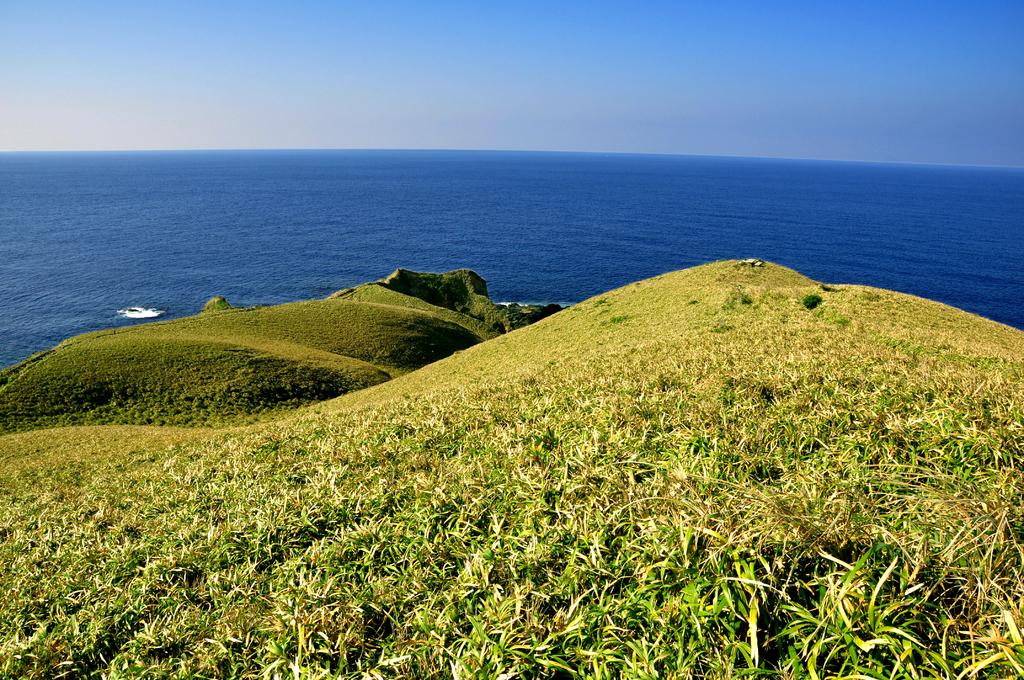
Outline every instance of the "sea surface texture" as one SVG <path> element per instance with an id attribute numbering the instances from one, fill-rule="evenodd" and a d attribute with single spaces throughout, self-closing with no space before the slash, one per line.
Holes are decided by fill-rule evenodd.
<path id="1" fill-rule="evenodd" d="M 495 301 L 572 303 L 631 281 L 717 259 L 758 257 L 784 264 L 824 282 L 869 284 L 936 299 L 1020 328 L 1024 326 L 1024 170 L 700 157 L 492 152 L 373 151 L 200 152 L 0 154 L 0 366 L 14 363 L 71 335 L 100 328 L 143 322 L 117 316 L 129 306 L 165 310 L 164 319 L 196 313 L 210 296 L 222 293 L 235 305 L 267 304 L 326 295 L 338 289 L 385 276 L 397 267 L 434 272 L 469 266 L 487 279 Z"/>

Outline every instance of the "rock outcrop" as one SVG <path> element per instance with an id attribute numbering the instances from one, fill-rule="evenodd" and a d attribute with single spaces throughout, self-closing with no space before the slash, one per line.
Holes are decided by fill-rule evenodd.
<path id="1" fill-rule="evenodd" d="M 477 273 L 469 269 L 460 269 L 438 274 L 413 271 L 399 268 L 382 280 L 366 285 L 377 285 L 424 301 L 436 306 L 452 310 L 481 321 L 493 333 L 504 333 L 529 325 L 561 310 L 561 306 L 556 304 L 540 305 L 527 305 L 516 303 L 501 305 L 494 303 L 489 296 L 486 281 Z M 350 288 L 334 293 L 331 298 L 349 297 L 355 289 Z"/>
<path id="2" fill-rule="evenodd" d="M 200 313 L 205 313 L 228 310 L 233 309 L 232 305 L 222 296 L 218 295 L 209 299 L 204 305 Z"/>

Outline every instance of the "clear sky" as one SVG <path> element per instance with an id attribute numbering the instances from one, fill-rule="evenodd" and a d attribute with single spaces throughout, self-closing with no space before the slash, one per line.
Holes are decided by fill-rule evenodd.
<path id="1" fill-rule="evenodd" d="M 0 150 L 337 147 L 535 149 L 769 156 L 979 164 L 1024 165 L 1024 0 L 925 0 L 778 2 L 661 2 L 475 1 L 193 2 L 0 0 Z"/>

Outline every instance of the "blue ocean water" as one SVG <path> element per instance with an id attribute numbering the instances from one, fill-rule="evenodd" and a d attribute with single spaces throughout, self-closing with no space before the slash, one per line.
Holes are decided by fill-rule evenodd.
<path id="1" fill-rule="evenodd" d="M 166 310 L 169 317 L 193 314 L 215 293 L 243 306 L 322 296 L 343 287 L 384 276 L 397 267 L 436 271 L 469 266 L 484 275 L 496 300 L 573 302 L 643 277 L 722 258 L 760 257 L 785 264 L 821 281 L 871 284 L 933 298 L 1021 328 L 1024 323 L 1024 170 L 701 157 L 495 152 L 367 151 L 255 151 L 247 152 L 193 152 L 0 154 L 0 366 L 12 363 L 75 333 L 132 322 L 115 315 L 125 306 L 151 306 Z"/>

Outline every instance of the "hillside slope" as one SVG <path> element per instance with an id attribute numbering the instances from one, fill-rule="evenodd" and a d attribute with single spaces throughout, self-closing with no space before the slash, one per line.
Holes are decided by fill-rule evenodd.
<path id="1" fill-rule="evenodd" d="M 0 593 L 0 671 L 10 677 L 125 673 L 175 676 L 510 677 L 1010 677 L 1024 668 L 1021 603 L 1024 599 L 1024 333 L 924 299 L 858 286 L 822 286 L 786 268 L 722 262 L 660 276 L 602 295 L 512 334 L 502 335 L 391 381 L 246 429 L 164 441 L 96 428 L 89 453 L 74 450 L 79 432 L 48 431 L 49 453 L 21 451 L 29 434 L 0 437 Z"/>
<path id="2" fill-rule="evenodd" d="M 68 340 L 50 350 L 0 373 L 0 432 L 63 424 L 130 423 L 204 424 L 325 399 L 385 381 L 493 336 L 476 319 L 390 290 L 388 299 L 330 299 L 236 310 L 220 296 L 210 300 L 198 316 L 86 334 Z"/>

